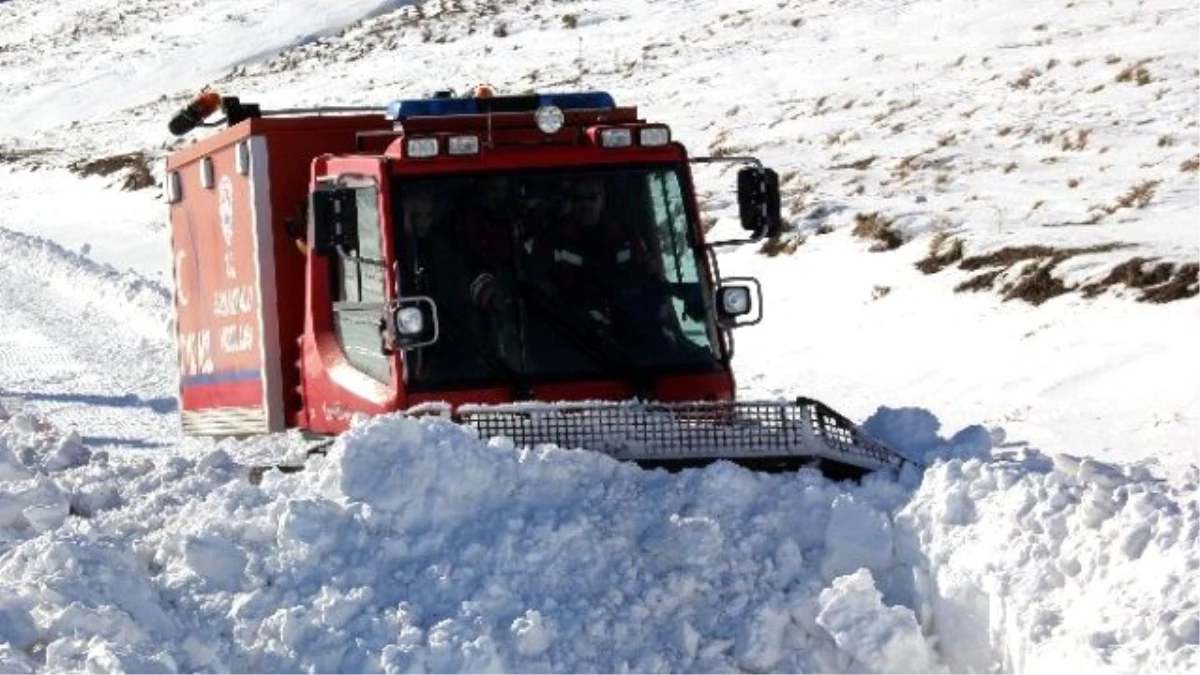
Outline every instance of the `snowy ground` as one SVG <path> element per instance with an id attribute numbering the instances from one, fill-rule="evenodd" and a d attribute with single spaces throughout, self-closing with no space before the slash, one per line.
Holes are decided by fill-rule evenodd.
<path id="1" fill-rule="evenodd" d="M 1200 165 L 1200 7 L 1178 0 L 1133 3 L 968 1 L 664 2 L 477 2 L 289 1 L 11 0 L 0 3 L 0 371 L 0 672 L 83 670 L 228 671 L 934 671 L 1195 670 L 1200 664 L 1199 366 L 1195 357 Z M 484 81 L 506 91 L 601 88 L 671 126 L 695 154 L 758 154 L 783 175 L 789 230 L 771 256 L 750 245 L 721 254 L 725 274 L 755 273 L 766 286 L 767 320 L 738 334 L 736 368 L 746 397 L 818 396 L 901 448 L 929 459 L 925 473 L 836 485 L 815 475 L 761 476 L 723 465 L 675 475 L 648 473 L 578 450 L 519 450 L 443 422 L 388 419 L 360 423 L 315 470 L 250 485 L 237 461 L 293 449 L 287 438 L 221 444 L 179 438 L 164 207 L 156 189 L 121 189 L 137 168 L 98 176 L 82 162 L 139 152 L 159 178 L 169 112 L 206 83 L 268 106 L 366 104 Z M 731 175 L 699 171 L 714 234 L 732 233 Z"/>

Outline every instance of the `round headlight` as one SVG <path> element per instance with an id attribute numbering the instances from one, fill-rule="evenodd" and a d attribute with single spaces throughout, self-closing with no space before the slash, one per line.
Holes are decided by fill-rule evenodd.
<path id="1" fill-rule="evenodd" d="M 416 307 L 407 307 L 399 310 L 396 315 L 396 324 L 398 332 L 402 335 L 409 336 L 415 336 L 420 334 L 424 328 L 424 317 L 420 309 Z"/>
<path id="2" fill-rule="evenodd" d="M 561 109 L 552 105 L 548 105 L 538 108 L 535 114 L 536 123 L 539 129 L 547 134 L 551 134 L 555 133 L 561 129 L 565 122 L 565 117 Z"/>
<path id="3" fill-rule="evenodd" d="M 729 316 L 740 316 L 749 313 L 751 301 L 750 290 L 745 287 L 738 286 L 724 289 L 721 295 L 721 300 L 723 312 Z"/>

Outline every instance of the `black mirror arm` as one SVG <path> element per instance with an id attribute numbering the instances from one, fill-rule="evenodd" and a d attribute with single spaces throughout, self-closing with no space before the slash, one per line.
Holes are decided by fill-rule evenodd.
<path id="1" fill-rule="evenodd" d="M 750 164 L 757 168 L 763 168 L 763 164 L 758 158 L 751 156 L 731 156 L 725 157 L 705 156 L 693 157 L 689 158 L 689 162 L 699 164 L 713 164 L 717 163 L 738 164 Z"/>

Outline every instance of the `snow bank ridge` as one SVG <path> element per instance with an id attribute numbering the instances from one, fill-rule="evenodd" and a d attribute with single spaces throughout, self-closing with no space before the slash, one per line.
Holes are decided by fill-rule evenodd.
<path id="1" fill-rule="evenodd" d="M 362 422 L 301 474 L 270 473 L 255 487 L 222 449 L 200 457 L 117 458 L 89 451 L 33 418 L 0 414 L 0 665 L 7 670 L 117 669 L 274 671 L 551 670 L 944 671 L 1041 668 L 1085 656 L 1093 668 L 1183 670 L 1197 664 L 1196 603 L 1186 581 L 1197 565 L 1195 500 L 1135 470 L 1033 454 L 1002 456 L 978 443 L 954 453 L 920 411 L 880 411 L 871 422 L 878 428 L 905 429 L 943 459 L 902 482 L 877 475 L 857 484 L 835 484 L 812 472 L 767 477 L 726 464 L 681 473 L 647 472 L 594 453 L 556 448 L 516 449 L 502 438 L 486 442 L 448 421 L 389 417 Z"/>

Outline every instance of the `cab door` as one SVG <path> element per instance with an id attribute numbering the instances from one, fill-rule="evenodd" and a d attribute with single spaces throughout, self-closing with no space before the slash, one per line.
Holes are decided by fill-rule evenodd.
<path id="1" fill-rule="evenodd" d="M 375 158 L 332 158 L 317 164 L 314 170 L 312 219 L 309 230 L 308 324 L 303 347 L 304 390 L 309 429 L 330 434 L 345 430 L 355 413 L 373 415 L 397 410 L 402 404 L 401 367 L 398 354 L 388 348 L 384 333 L 384 317 L 395 299 L 396 280 L 392 254 L 391 207 L 384 160 Z M 318 206 L 323 192 L 337 195 L 346 210 L 343 236 L 334 247 L 321 246 L 315 239 L 323 216 Z"/>

